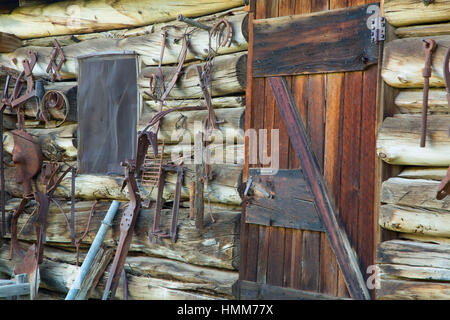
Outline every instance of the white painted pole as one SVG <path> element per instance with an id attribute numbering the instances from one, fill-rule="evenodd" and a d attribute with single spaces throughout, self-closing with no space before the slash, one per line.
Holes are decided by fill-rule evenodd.
<path id="1" fill-rule="evenodd" d="M 80 290 L 81 285 L 86 276 L 90 269 L 94 258 L 102 243 L 106 233 L 112 222 L 119 207 L 119 202 L 116 200 L 114 200 L 111 205 L 106 215 L 88 252 L 85 258 L 77 276 L 74 282 L 65 299 L 66 300 L 84 300 L 86 296 L 77 296 Z"/>

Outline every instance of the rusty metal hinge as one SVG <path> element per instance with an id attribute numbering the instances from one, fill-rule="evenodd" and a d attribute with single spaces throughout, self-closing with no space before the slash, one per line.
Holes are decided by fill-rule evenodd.
<path id="1" fill-rule="evenodd" d="M 386 40 L 385 39 L 385 29 L 386 21 L 384 17 L 380 16 L 375 16 L 371 21 L 371 43 L 375 43 Z"/>

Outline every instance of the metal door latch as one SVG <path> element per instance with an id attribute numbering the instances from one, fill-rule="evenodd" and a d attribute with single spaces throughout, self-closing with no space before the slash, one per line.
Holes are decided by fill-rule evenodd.
<path id="1" fill-rule="evenodd" d="M 247 195 L 250 188 L 253 185 L 254 188 L 260 192 L 267 198 L 273 198 L 273 195 L 268 192 L 256 184 L 254 183 L 253 178 L 251 175 L 247 181 L 247 184 L 244 192 L 244 196 L 246 196 Z"/>

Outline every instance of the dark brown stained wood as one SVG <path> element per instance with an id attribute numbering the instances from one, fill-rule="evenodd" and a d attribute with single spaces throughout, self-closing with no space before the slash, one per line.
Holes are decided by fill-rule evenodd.
<path id="1" fill-rule="evenodd" d="M 353 299 L 370 299 L 369 295 L 359 268 L 357 260 L 353 252 L 348 239 L 345 233 L 340 226 L 335 210 L 334 205 L 331 200 L 323 178 L 320 172 L 320 168 L 312 152 L 309 139 L 303 126 L 300 116 L 285 79 L 280 77 L 269 77 L 270 84 L 279 108 L 281 112 L 297 155 L 300 160 L 303 173 L 310 186 L 321 221 L 325 227 L 332 246 L 345 277 L 347 285 Z"/>
<path id="2" fill-rule="evenodd" d="M 0 32 L 0 52 L 3 53 L 7 53 L 12 52 L 18 48 L 22 46 L 22 41 L 14 35 L 8 33 Z"/>
<path id="3" fill-rule="evenodd" d="M 240 300 L 311 300 L 342 300 L 342 298 L 324 294 L 289 288 L 265 284 L 242 280 L 238 280 L 233 286 L 233 293 L 238 296 Z"/>
<path id="4" fill-rule="evenodd" d="M 376 98 L 377 92 L 376 87 L 378 73 L 377 66 L 371 66 L 363 75 L 363 92 L 361 108 L 361 119 L 360 170 L 360 189 L 359 198 L 360 196 L 358 219 L 358 231 L 357 240 L 358 254 L 363 272 L 368 269 L 366 268 L 374 263 L 375 241 L 374 237 L 375 221 L 374 217 L 375 207 L 375 185 L 376 163 L 377 159 L 375 151 L 376 149 L 376 115 L 377 111 Z"/>
<path id="5" fill-rule="evenodd" d="M 314 204 L 314 200 L 305 181 L 301 170 L 286 170 L 281 169 L 274 175 L 260 175 L 260 169 L 249 169 L 249 175 L 253 177 L 254 183 L 270 193 L 274 194 L 273 198 L 267 198 L 256 189 L 250 188 L 249 194 L 250 198 L 247 205 L 246 214 L 246 223 L 250 223 L 262 225 L 283 227 L 307 230 L 324 231 L 322 224 L 316 212 Z M 253 196 L 250 195 L 253 191 Z"/>
<path id="6" fill-rule="evenodd" d="M 302 247 L 302 271 L 300 288 L 304 290 L 311 291 L 319 291 L 320 273 L 320 232 L 303 232 Z"/>
<path id="7" fill-rule="evenodd" d="M 348 238 L 355 249 L 357 244 L 359 196 L 360 184 L 360 171 L 359 167 L 360 143 L 361 109 L 362 72 L 345 73 L 343 117 L 344 125 L 342 129 L 342 137 L 343 141 L 342 150 L 341 175 L 341 189 L 340 216 L 347 232 Z"/>
<path id="8" fill-rule="evenodd" d="M 378 58 L 377 45 L 371 44 L 370 31 L 367 27 L 367 5 L 353 8 L 334 10 L 306 15 L 298 15 L 267 19 L 254 21 L 253 76 L 258 77 L 281 75 L 305 74 L 344 71 L 364 70 L 368 66 L 376 63 Z M 292 37 L 293 34 L 301 36 Z"/>

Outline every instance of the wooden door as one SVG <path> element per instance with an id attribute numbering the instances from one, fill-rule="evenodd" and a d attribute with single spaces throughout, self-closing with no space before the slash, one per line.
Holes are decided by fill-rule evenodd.
<path id="1" fill-rule="evenodd" d="M 371 43 L 370 18 L 379 6 L 359 0 L 256 0 L 249 3 L 249 52 L 247 82 L 246 130 L 268 129 L 267 149 L 271 149 L 271 129 L 279 129 L 279 171 L 273 176 L 261 174 L 260 168 L 272 166 L 253 162 L 255 144 L 246 139 L 246 159 L 244 169 L 244 180 L 252 177 L 256 190 L 245 198 L 242 217 L 240 277 L 234 288 L 235 294 L 242 299 L 300 298 L 323 299 L 336 297 L 366 299 L 372 294 L 365 285 L 367 267 L 374 264 L 375 244 L 375 185 L 376 169 L 375 136 L 377 113 L 378 43 Z"/>

